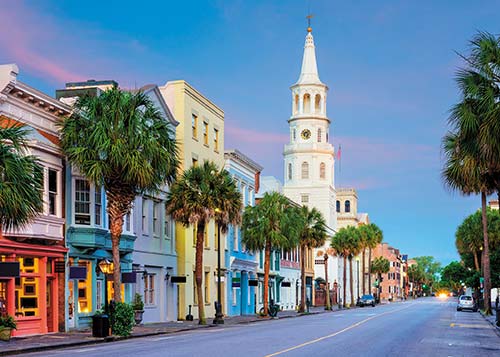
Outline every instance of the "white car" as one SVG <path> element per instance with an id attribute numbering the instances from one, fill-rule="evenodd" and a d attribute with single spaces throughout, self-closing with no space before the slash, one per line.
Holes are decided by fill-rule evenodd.
<path id="1" fill-rule="evenodd" d="M 476 312 L 478 311 L 478 308 L 472 296 L 468 295 L 461 295 L 458 300 L 457 311 L 467 310 L 468 309 L 473 311 Z"/>

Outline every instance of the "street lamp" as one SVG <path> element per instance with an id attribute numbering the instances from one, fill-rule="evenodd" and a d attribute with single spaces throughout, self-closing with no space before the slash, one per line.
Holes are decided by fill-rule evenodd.
<path id="1" fill-rule="evenodd" d="M 108 295 L 107 280 L 107 276 L 108 274 L 112 274 L 114 270 L 114 263 L 110 262 L 106 259 L 105 259 L 101 261 L 100 261 L 98 265 L 100 270 L 104 275 L 104 287 L 105 301 L 105 305 L 104 310 L 106 315 L 107 314 L 109 313 L 108 304 Z"/>
<path id="2" fill-rule="evenodd" d="M 215 317 L 212 324 L 224 324 L 221 301 L 221 248 L 220 235 L 221 231 L 221 227 L 219 223 L 217 223 L 217 245 L 218 249 L 217 260 L 217 279 L 218 277 L 217 286 L 217 301 L 215 306 L 216 310 Z M 221 211 L 217 208 L 214 212 L 218 213 Z"/>

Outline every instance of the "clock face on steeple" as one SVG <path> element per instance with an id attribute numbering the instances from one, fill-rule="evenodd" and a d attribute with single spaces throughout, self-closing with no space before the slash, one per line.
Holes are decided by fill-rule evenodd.
<path id="1" fill-rule="evenodd" d="M 303 129 L 301 133 L 301 137 L 305 140 L 307 140 L 311 137 L 311 133 L 309 129 Z"/>

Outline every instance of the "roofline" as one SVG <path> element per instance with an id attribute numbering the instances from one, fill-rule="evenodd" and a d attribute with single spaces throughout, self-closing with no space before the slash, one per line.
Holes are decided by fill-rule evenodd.
<path id="1" fill-rule="evenodd" d="M 239 151 L 240 150 L 234 149 L 224 150 L 224 155 L 237 160 L 245 164 L 255 171 L 258 172 L 262 172 L 263 168 L 262 166 L 258 164 L 250 158 Z"/>

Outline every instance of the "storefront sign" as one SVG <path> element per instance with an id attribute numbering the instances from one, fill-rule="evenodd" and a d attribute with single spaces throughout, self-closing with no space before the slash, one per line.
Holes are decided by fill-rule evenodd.
<path id="1" fill-rule="evenodd" d="M 19 277 L 20 275 L 20 266 L 19 262 L 0 262 L 0 277 Z"/>
<path id="2" fill-rule="evenodd" d="M 170 280 L 172 284 L 173 283 L 186 283 L 186 277 L 184 276 L 172 276 Z"/>
<path id="3" fill-rule="evenodd" d="M 55 268 L 54 266 L 55 273 L 65 273 L 65 262 L 63 261 L 56 261 L 55 264 Z"/>
<path id="4" fill-rule="evenodd" d="M 86 267 L 75 266 L 71 266 L 70 269 L 69 275 L 69 279 L 75 279 L 82 280 L 86 280 L 87 272 L 87 271 Z"/>
<path id="5" fill-rule="evenodd" d="M 136 283 L 137 277 L 137 273 L 135 272 L 125 272 L 123 273 L 122 274 L 122 283 Z"/>
<path id="6" fill-rule="evenodd" d="M 248 285 L 251 286 L 258 286 L 258 280 L 254 279 L 250 279 L 249 281 L 248 279 Z"/>
<path id="7" fill-rule="evenodd" d="M 289 282 L 283 281 L 285 282 L 282 282 L 281 286 L 284 287 L 291 287 L 291 283 Z"/>

